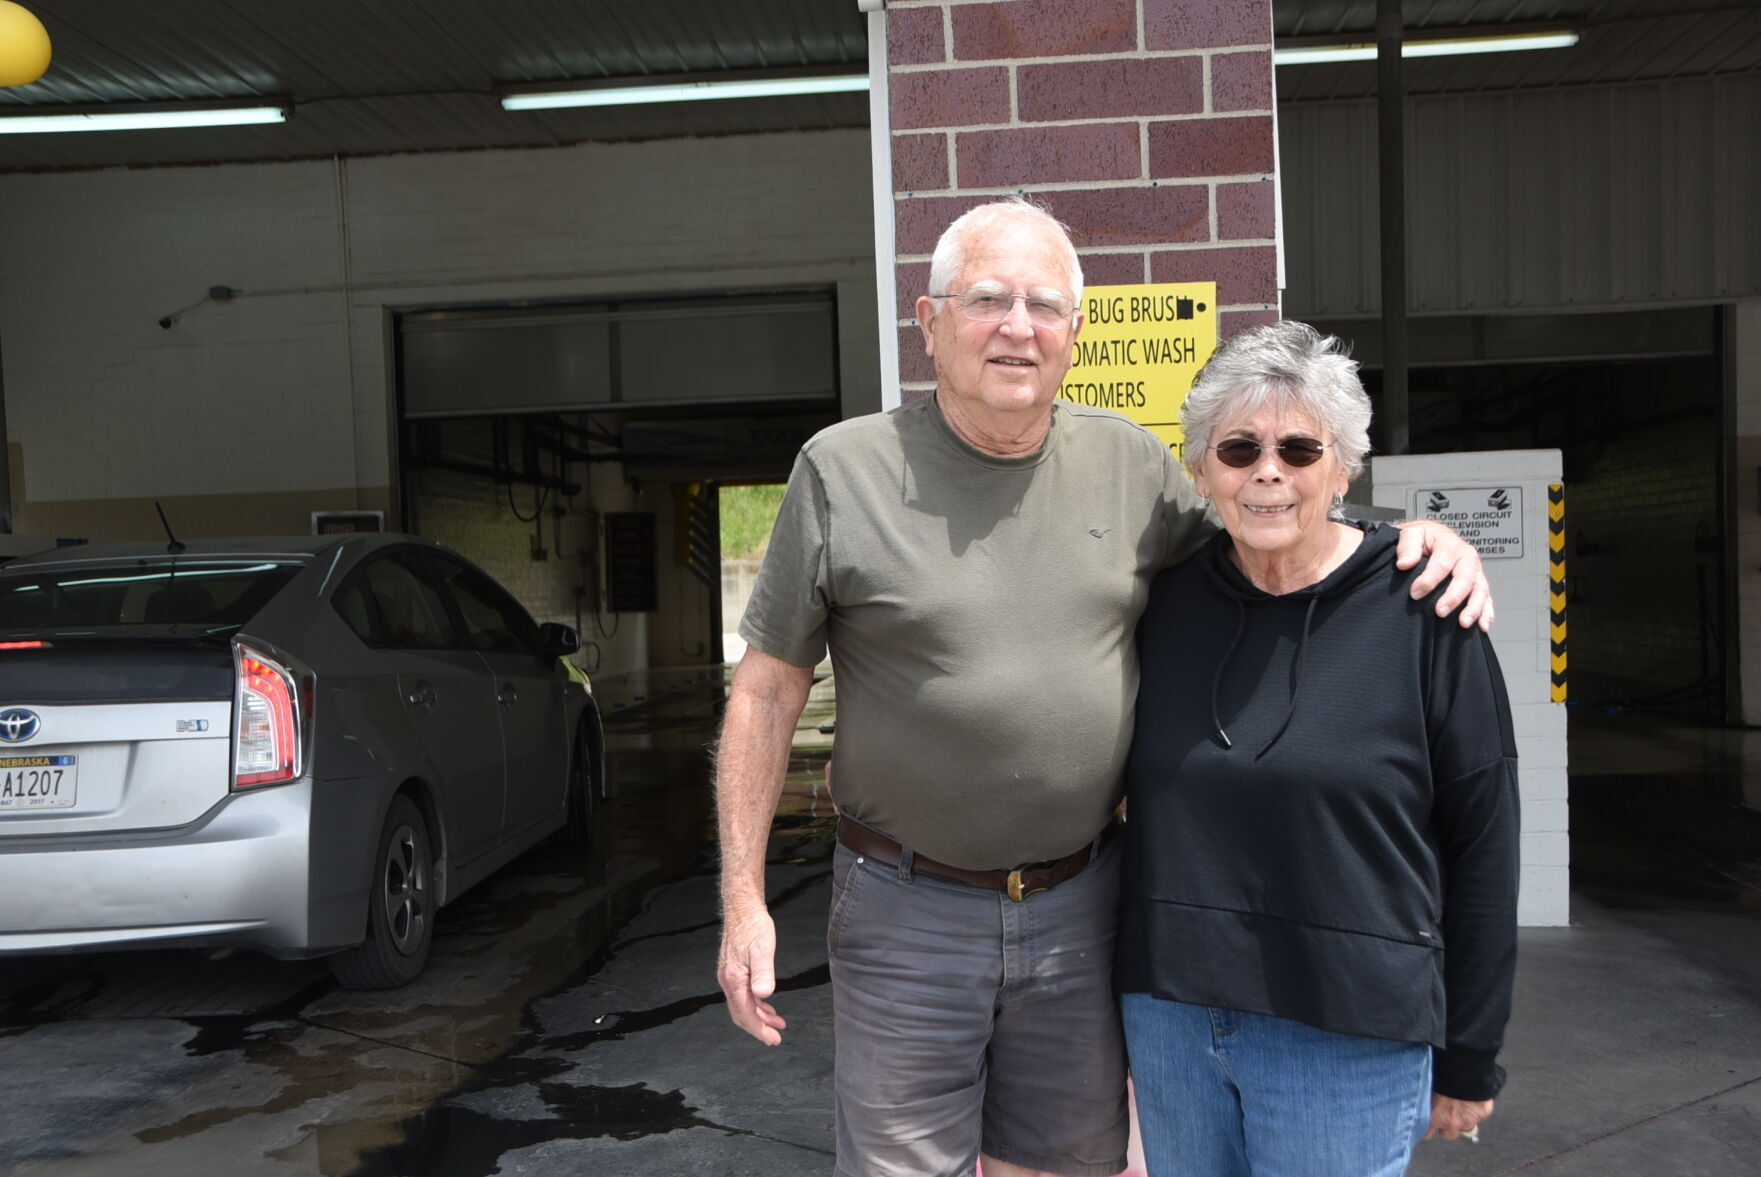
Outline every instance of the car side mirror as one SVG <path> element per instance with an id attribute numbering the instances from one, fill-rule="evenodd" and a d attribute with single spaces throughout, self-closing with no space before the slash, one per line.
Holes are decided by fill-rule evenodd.
<path id="1" fill-rule="evenodd" d="M 558 623 L 547 622 L 540 625 L 540 634 L 543 654 L 548 658 L 563 657 L 580 651 L 581 644 L 578 632 L 572 627 Z"/>

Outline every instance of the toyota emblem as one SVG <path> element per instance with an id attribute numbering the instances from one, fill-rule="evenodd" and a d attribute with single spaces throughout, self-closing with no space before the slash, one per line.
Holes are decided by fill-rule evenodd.
<path id="1" fill-rule="evenodd" d="M 41 725 L 40 717 L 32 711 L 20 708 L 13 708 L 0 712 L 0 742 L 19 743 L 32 739 L 39 733 Z"/>

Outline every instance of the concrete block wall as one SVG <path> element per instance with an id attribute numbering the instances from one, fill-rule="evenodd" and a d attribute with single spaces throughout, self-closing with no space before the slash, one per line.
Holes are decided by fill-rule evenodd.
<path id="1" fill-rule="evenodd" d="M 596 572 L 581 561 L 583 551 L 603 562 L 601 523 L 606 512 L 632 510 L 671 511 L 671 497 L 664 485 L 635 490 L 609 468 L 571 472 L 584 486 L 576 496 L 553 496 L 545 503 L 544 530 L 545 560 L 533 559 L 532 544 L 535 524 L 523 522 L 507 508 L 508 487 L 480 477 L 441 470 L 422 470 L 411 479 L 421 533 L 464 554 L 513 592 L 537 620 L 573 625 L 580 634 L 584 648 L 574 661 L 594 676 L 605 678 L 649 666 L 649 617 L 643 613 L 618 616 L 594 612 L 592 599 L 576 596 Z M 530 487 L 512 488 L 520 513 L 530 518 L 534 504 Z M 548 514 L 551 506 L 561 504 L 567 513 L 559 520 Z"/>
<path id="2" fill-rule="evenodd" d="M 177 168 L 7 176 L 0 186 L 0 330 L 3 336 L 8 427 L 21 452 L 28 530 L 30 504 L 132 500 L 145 511 L 109 512 L 109 534 L 148 534 L 159 526 L 149 500 L 221 493 L 313 492 L 357 485 L 355 414 L 347 379 L 348 357 L 333 169 L 323 162 L 219 169 Z M 280 295 L 197 305 L 214 285 L 285 290 Z M 210 534 L 195 519 L 184 520 L 192 534 Z M 387 482 L 382 462 L 372 487 Z M 168 330 L 158 322 L 182 310 Z"/>
<path id="3" fill-rule="evenodd" d="M 164 498 L 189 535 L 306 529 L 311 508 L 389 505 L 391 469 L 391 312 L 402 308 L 811 285 L 837 290 L 841 378 L 847 415 L 880 407 L 867 132 L 847 130 L 531 150 L 416 154 L 331 161 L 0 176 L 0 320 L 9 427 L 24 482 L 18 529 L 95 538 L 133 538 L 157 532 L 151 501 Z M 231 301 L 190 306 L 219 284 L 239 291 Z M 188 307 L 169 331 L 157 320 Z"/>
<path id="4" fill-rule="evenodd" d="M 1548 485 L 1561 482 L 1562 464 L 1559 450 L 1372 457 L 1373 503 L 1417 518 L 1416 492 L 1449 487 L 1520 487 L 1523 501 L 1522 557 L 1485 561 L 1496 602 L 1497 619 L 1492 634 L 1494 649 L 1504 674 L 1518 749 L 1522 815 L 1520 922 L 1533 927 L 1569 923 L 1568 761 L 1565 705 L 1551 701 Z M 1567 538 L 1572 524 L 1572 487 L 1565 486 Z"/>
<path id="5" fill-rule="evenodd" d="M 1019 191 L 1031 194 L 1071 227 L 1089 285 L 1215 280 L 1218 284 L 1221 334 L 1277 319 L 1278 279 L 1270 0 L 891 0 L 886 12 L 901 374 L 906 400 L 932 390 L 935 378 L 914 319 L 914 300 L 925 292 L 933 243 L 949 222 L 974 204 Z"/>

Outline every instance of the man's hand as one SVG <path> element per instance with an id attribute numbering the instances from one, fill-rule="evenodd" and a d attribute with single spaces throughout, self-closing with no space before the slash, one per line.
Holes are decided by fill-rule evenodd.
<path id="1" fill-rule="evenodd" d="M 788 1024 L 766 1000 L 774 993 L 776 985 L 774 960 L 776 946 L 775 925 L 767 911 L 760 909 L 737 917 L 730 912 L 725 918 L 718 967 L 718 980 L 727 1000 L 730 1017 L 740 1028 L 767 1045 L 779 1045 L 782 1040 L 781 1031 Z"/>
<path id="2" fill-rule="evenodd" d="M 1477 1127 L 1480 1122 L 1490 1116 L 1494 1109 L 1494 1101 L 1461 1101 L 1433 1092 L 1431 1117 L 1425 1140 L 1439 1135 L 1443 1140 L 1454 1140 L 1466 1135 L 1477 1142 Z"/>
<path id="3" fill-rule="evenodd" d="M 766 844 L 787 768 L 792 735 L 812 685 L 813 668 L 793 666 L 749 646 L 734 675 L 717 752 L 717 814 L 722 857 L 721 890 L 724 928 L 716 972 L 734 1023 L 767 1046 L 780 1044 L 785 1021 L 766 1000 L 775 992 L 776 929 L 765 903 Z"/>
<path id="4" fill-rule="evenodd" d="M 1458 610 L 1458 622 L 1464 629 L 1478 623 L 1482 631 L 1489 631 L 1495 617 L 1490 588 L 1477 551 L 1450 528 L 1434 521 L 1424 520 L 1402 525 L 1399 529 L 1396 566 L 1402 570 L 1410 570 L 1428 556 L 1428 563 L 1412 585 L 1411 594 L 1414 600 L 1426 597 L 1448 578 L 1450 583 L 1437 602 L 1437 616 L 1446 617 Z"/>

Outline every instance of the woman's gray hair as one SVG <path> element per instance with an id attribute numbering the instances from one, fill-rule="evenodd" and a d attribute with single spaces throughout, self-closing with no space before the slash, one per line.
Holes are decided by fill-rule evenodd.
<path id="1" fill-rule="evenodd" d="M 1015 195 L 974 207 L 952 222 L 939 238 L 932 255 L 928 289 L 939 311 L 942 299 L 936 296 L 955 293 L 951 284 L 961 281 L 966 265 L 968 251 L 967 244 L 972 232 L 987 229 L 1009 218 L 1024 218 L 1040 222 L 1050 230 L 1062 247 L 1072 288 L 1070 293 L 1076 307 L 1082 307 L 1083 277 L 1077 253 L 1069 235 L 1069 229 L 1041 205 L 1023 196 Z"/>
<path id="2" fill-rule="evenodd" d="M 1252 416 L 1265 405 L 1290 405 L 1305 414 L 1326 434 L 1349 478 L 1358 476 L 1369 448 L 1368 428 L 1373 411 L 1346 343 L 1301 322 L 1287 320 L 1243 332 L 1220 346 L 1199 373 L 1180 413 L 1184 435 L 1182 458 L 1190 471 L 1197 472 L 1208 456 L 1215 431 Z"/>

